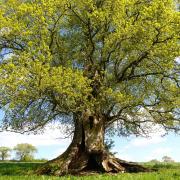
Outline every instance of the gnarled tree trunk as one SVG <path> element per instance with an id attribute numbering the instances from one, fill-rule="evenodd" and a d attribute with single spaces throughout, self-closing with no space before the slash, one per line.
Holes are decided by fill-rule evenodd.
<path id="1" fill-rule="evenodd" d="M 72 142 L 66 151 L 61 155 L 53 160 L 49 161 L 38 170 L 38 174 L 46 174 L 59 176 L 67 174 L 78 174 L 82 172 L 90 171 L 101 172 L 131 172 L 148 171 L 148 169 L 136 164 L 127 162 L 116 158 L 113 155 L 106 151 L 104 144 L 104 135 L 105 129 L 104 131 L 103 117 L 96 115 L 91 115 L 91 112 L 86 111 L 81 118 L 75 118 L 75 129 L 74 136 Z"/>

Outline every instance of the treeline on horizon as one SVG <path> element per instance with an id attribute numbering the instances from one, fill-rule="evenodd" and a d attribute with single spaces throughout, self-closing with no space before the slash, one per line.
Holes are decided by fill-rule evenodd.
<path id="1" fill-rule="evenodd" d="M 0 146 L 0 160 L 3 161 L 20 161 L 24 162 L 33 161 L 39 161 L 41 162 L 46 161 L 48 160 L 44 158 L 40 159 L 36 159 L 35 157 L 35 153 L 37 153 L 37 151 L 38 151 L 36 147 L 30 144 L 26 143 L 20 143 L 22 144 L 18 144 L 12 148 L 3 146 Z M 14 156 L 11 160 L 11 157 L 13 153 Z"/>

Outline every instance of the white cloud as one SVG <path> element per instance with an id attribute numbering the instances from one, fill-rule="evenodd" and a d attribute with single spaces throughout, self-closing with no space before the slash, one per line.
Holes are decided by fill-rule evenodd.
<path id="1" fill-rule="evenodd" d="M 147 138 L 138 138 L 131 141 L 130 146 L 141 147 L 149 146 L 150 145 L 154 144 L 158 144 L 166 141 L 166 139 L 162 137 L 158 136 L 153 136 L 155 137 Z"/>
<path id="2" fill-rule="evenodd" d="M 171 153 L 172 151 L 172 149 L 168 147 L 164 148 L 163 146 L 162 148 L 158 148 L 153 151 L 153 155 L 160 155 L 168 153 Z"/>
<path id="3" fill-rule="evenodd" d="M 21 134 L 9 132 L 0 132 L 0 146 L 5 146 L 12 147 L 16 145 L 16 144 L 23 143 L 29 143 L 34 145 L 35 146 L 45 146 L 60 145 L 66 147 L 68 146 L 71 140 L 69 139 L 57 139 L 59 138 L 63 138 L 64 136 L 60 131 L 60 129 L 55 129 L 47 128 L 43 134 L 38 134 L 34 135 L 32 134 L 29 135 L 25 134 Z"/>
<path id="4" fill-rule="evenodd" d="M 168 155 L 169 156 L 170 154 L 170 157 L 173 151 L 173 149 L 169 147 L 160 147 L 158 148 L 153 150 L 149 156 L 147 156 L 146 160 L 149 161 L 153 159 L 156 159 L 161 160 L 164 155 Z"/>
<path id="5" fill-rule="evenodd" d="M 174 60 L 176 60 L 176 62 L 180 64 L 180 57 L 178 57 Z"/>
<path id="6" fill-rule="evenodd" d="M 133 138 L 125 148 L 125 150 L 130 148 L 133 147 L 143 147 L 150 146 L 150 145 L 162 143 L 166 141 L 167 139 L 168 138 L 161 136 L 165 134 L 165 131 L 161 128 L 157 126 L 153 128 L 153 132 L 150 133 L 148 138 L 142 137 Z"/>
<path id="7" fill-rule="evenodd" d="M 130 161 L 134 161 L 134 158 L 128 154 L 119 152 L 117 152 L 116 157 L 123 160 Z"/>

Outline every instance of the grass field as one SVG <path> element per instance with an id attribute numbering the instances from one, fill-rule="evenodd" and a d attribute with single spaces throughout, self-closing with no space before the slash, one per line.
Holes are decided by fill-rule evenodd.
<path id="1" fill-rule="evenodd" d="M 37 176 L 33 175 L 33 171 L 37 169 L 42 163 L 0 163 L 0 180 L 78 180 L 119 180 L 170 180 L 180 180 L 180 163 L 160 163 L 156 164 L 150 163 L 146 163 L 143 165 L 157 169 L 157 171 L 156 172 L 148 173 L 132 173 L 134 174 L 127 173 L 115 175 L 108 175 L 104 174 L 100 175 L 84 176 L 77 177 L 73 176 L 59 177 L 41 176 Z"/>

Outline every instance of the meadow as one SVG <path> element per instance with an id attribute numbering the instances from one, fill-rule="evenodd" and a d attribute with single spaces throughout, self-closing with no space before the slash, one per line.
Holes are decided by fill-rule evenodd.
<path id="1" fill-rule="evenodd" d="M 156 170 L 155 172 L 147 173 L 133 173 L 113 174 L 110 175 L 106 174 L 95 175 L 85 176 L 67 176 L 63 177 L 43 176 L 35 176 L 33 172 L 35 170 L 43 163 L 23 163 L 7 162 L 3 162 L 1 163 L 0 164 L 0 180 L 78 180 L 119 180 L 170 180 L 180 180 L 180 163 L 144 163 L 144 167 L 145 166 L 152 168 Z"/>

